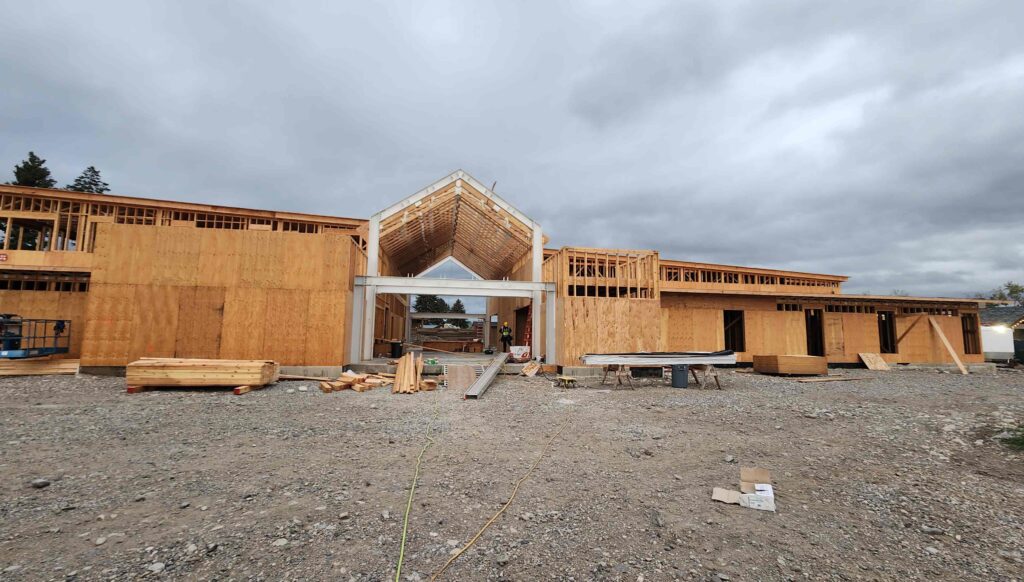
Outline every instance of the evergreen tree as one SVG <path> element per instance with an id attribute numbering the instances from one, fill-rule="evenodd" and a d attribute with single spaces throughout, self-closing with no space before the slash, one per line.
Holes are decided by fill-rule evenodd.
<path id="1" fill-rule="evenodd" d="M 417 295 L 414 304 L 414 308 L 416 312 L 431 313 L 444 313 L 449 312 L 449 306 L 443 298 L 436 295 Z M 425 325 L 444 325 L 444 319 L 422 320 Z"/>
<path id="2" fill-rule="evenodd" d="M 90 193 L 94 193 L 101 194 L 109 191 L 108 184 L 102 181 L 100 172 L 93 166 L 89 166 L 76 178 L 72 184 L 66 186 L 67 190 Z"/>
<path id="3" fill-rule="evenodd" d="M 451 306 L 451 313 L 466 313 L 464 304 L 462 302 L 458 297 Z M 453 319 L 450 323 L 456 327 L 461 329 L 465 329 L 470 326 L 468 320 L 462 319 Z"/>
<path id="4" fill-rule="evenodd" d="M 11 184 L 16 185 L 43 188 L 52 188 L 57 182 L 52 178 L 49 170 L 45 165 L 46 160 L 39 158 L 34 152 L 30 151 L 27 159 L 20 164 L 14 167 L 14 171 L 15 181 Z"/>

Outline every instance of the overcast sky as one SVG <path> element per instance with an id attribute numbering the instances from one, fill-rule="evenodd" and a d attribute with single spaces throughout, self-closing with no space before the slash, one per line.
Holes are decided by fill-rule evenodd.
<path id="1" fill-rule="evenodd" d="M 927 1 L 569 2 L 374 2 L 32 2 L 0 0 L 0 167 L 5 173 L 31 149 L 45 158 L 63 186 L 87 165 L 96 165 L 117 194 L 363 217 L 462 167 L 543 225 L 553 245 L 658 249 L 664 257 L 850 275 L 849 291 L 951 295 L 989 289 L 1009 279 L 1024 280 L 1024 2 Z"/>

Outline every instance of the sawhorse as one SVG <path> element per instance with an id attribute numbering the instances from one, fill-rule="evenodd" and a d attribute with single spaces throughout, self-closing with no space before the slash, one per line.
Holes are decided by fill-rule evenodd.
<path id="1" fill-rule="evenodd" d="M 630 387 L 633 388 L 631 373 L 628 365 L 609 364 L 604 366 L 604 373 L 601 384 L 604 385 L 610 372 L 614 372 L 617 381 L 617 385 L 623 385 L 623 377 L 627 380 Z"/>

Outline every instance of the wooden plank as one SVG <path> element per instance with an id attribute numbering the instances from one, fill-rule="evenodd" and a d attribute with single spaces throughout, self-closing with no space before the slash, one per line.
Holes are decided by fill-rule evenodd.
<path id="1" fill-rule="evenodd" d="M 835 382 L 846 381 L 857 381 L 862 379 L 860 378 L 832 377 L 825 377 L 823 378 L 802 378 L 795 381 L 803 383 Z"/>
<path id="2" fill-rule="evenodd" d="M 446 375 L 448 389 L 454 390 L 460 392 L 466 391 L 476 380 L 476 374 L 473 366 L 461 365 L 448 365 Z"/>
<path id="3" fill-rule="evenodd" d="M 79 360 L 75 359 L 26 359 L 22 360 L 0 360 L 0 376 L 24 376 L 47 375 L 72 375 L 77 373 L 79 368 Z"/>
<path id="4" fill-rule="evenodd" d="M 890 369 L 889 365 L 881 358 L 880 354 L 874 353 L 859 353 L 858 356 L 864 363 L 869 370 L 882 371 L 889 371 Z"/>
<path id="5" fill-rule="evenodd" d="M 933 329 L 948 353 L 951 357 L 962 375 L 967 375 L 968 371 L 951 345 L 938 322 L 935 320 L 934 316 L 929 315 L 928 319 Z"/>

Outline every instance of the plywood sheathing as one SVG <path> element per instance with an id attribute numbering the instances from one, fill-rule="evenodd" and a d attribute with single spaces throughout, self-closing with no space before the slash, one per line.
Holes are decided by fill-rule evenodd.
<path id="1" fill-rule="evenodd" d="M 716 294 L 663 293 L 661 299 L 662 351 L 710 351 L 724 349 L 722 312 L 727 309 L 744 311 L 746 338 L 746 351 L 737 353 L 737 361 L 750 362 L 754 354 L 806 354 L 806 331 L 803 312 L 777 311 L 777 297 L 749 295 L 745 296 L 731 296 Z M 826 356 L 830 363 L 860 363 L 859 353 L 880 353 L 877 313 L 845 313 L 825 312 L 824 319 Z M 896 316 L 896 334 L 899 339 L 898 354 L 880 354 L 887 363 L 955 363 L 930 327 L 925 313 Z M 959 317 L 935 315 L 936 320 L 962 362 L 975 363 L 983 361 L 983 354 L 963 354 L 963 334 Z M 898 311 L 897 305 L 876 300 L 864 302 L 878 308 Z M 805 300 L 800 303 L 805 308 L 822 308 L 826 305 Z M 970 313 L 974 308 L 961 304 L 959 313 Z"/>
<path id="2" fill-rule="evenodd" d="M 446 256 L 453 256 L 473 271 L 486 279 L 499 279 L 506 276 L 523 257 L 532 251 L 532 225 L 527 225 L 496 205 L 467 181 L 456 180 L 382 222 L 380 244 L 382 252 L 395 264 L 400 274 L 418 274 Z"/>
<path id="3" fill-rule="evenodd" d="M 82 366 L 122 366 L 141 357 L 190 357 L 244 359 L 273 359 L 284 365 L 339 365 L 345 362 L 353 276 L 364 268 L 365 256 L 351 238 L 343 235 L 309 236 L 297 233 L 151 227 L 103 224 L 97 234 L 96 262 L 89 293 L 82 357 Z"/>

